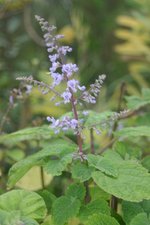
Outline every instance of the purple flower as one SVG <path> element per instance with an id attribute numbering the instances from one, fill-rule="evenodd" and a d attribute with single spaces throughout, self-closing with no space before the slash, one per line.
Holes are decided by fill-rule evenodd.
<path id="1" fill-rule="evenodd" d="M 54 41 L 55 39 L 58 40 L 64 38 L 64 35 L 60 34 L 58 34 L 57 36 L 56 34 Z"/>
<path id="2" fill-rule="evenodd" d="M 88 111 L 84 111 L 81 113 L 85 116 L 89 114 L 89 112 Z"/>
<path id="3" fill-rule="evenodd" d="M 60 63 L 58 62 L 53 62 L 52 65 L 49 70 L 50 70 L 51 73 L 55 72 L 60 65 Z"/>
<path id="4" fill-rule="evenodd" d="M 48 52 L 50 53 L 54 51 L 55 49 L 55 47 L 50 47 L 50 45 L 47 49 Z M 47 46 L 49 44 L 48 42 Z"/>
<path id="5" fill-rule="evenodd" d="M 70 122 L 70 126 L 74 131 L 78 126 L 78 120 L 74 119 L 73 118 Z"/>
<path id="6" fill-rule="evenodd" d="M 98 95 L 102 86 L 104 80 L 106 76 L 102 75 L 98 77 L 94 84 L 91 84 L 88 92 L 85 86 L 80 86 L 79 81 L 71 78 L 71 76 L 78 71 L 77 65 L 72 63 L 65 64 L 65 57 L 67 53 L 73 50 L 68 46 L 61 46 L 57 43 L 59 39 L 63 38 L 63 35 L 55 35 L 53 31 L 56 29 L 54 26 L 49 26 L 48 22 L 39 16 L 35 16 L 44 32 L 44 39 L 46 44 L 47 50 L 49 53 L 49 58 L 51 63 L 51 67 L 49 68 L 50 74 L 53 79 L 52 87 L 51 85 L 50 89 L 55 93 L 54 97 L 58 96 L 62 98 L 60 101 L 56 103 L 57 105 L 61 103 L 72 103 L 72 110 L 74 113 L 74 118 L 70 118 L 66 116 L 60 120 L 53 117 L 47 117 L 47 121 L 51 122 L 51 126 L 54 130 L 55 134 L 61 131 L 59 130 L 64 130 L 73 129 L 75 134 L 81 134 L 84 127 L 80 125 L 84 122 L 82 119 L 78 120 L 78 113 L 76 107 L 76 103 L 82 104 L 82 100 L 88 103 L 96 104 L 96 98 Z M 62 80 L 64 80 L 67 86 L 65 91 L 62 94 L 54 90 L 55 86 L 60 85 Z M 77 99 L 76 93 L 79 89 L 81 96 Z M 82 112 L 83 117 L 88 114 L 87 110 Z M 80 150 L 81 156 L 83 155 L 82 148 Z M 10 102 L 12 101 L 10 98 Z"/>
<path id="7" fill-rule="evenodd" d="M 53 118 L 55 117 L 49 117 L 48 115 L 47 119 L 49 123 L 50 121 L 52 123 L 51 126 L 55 131 L 55 135 L 56 134 L 60 132 L 60 127 L 59 129 L 60 123 L 60 122 L 57 118 L 57 120 Z"/>
<path id="8" fill-rule="evenodd" d="M 82 94 L 82 100 L 88 103 L 90 103 L 95 104 L 96 102 L 96 98 L 89 93 L 88 91 L 84 91 Z"/>
<path id="9" fill-rule="evenodd" d="M 92 93 L 96 98 L 100 92 L 100 90 L 104 81 L 104 80 L 106 77 L 106 75 L 104 74 L 100 75 L 99 75 L 98 79 L 96 79 L 95 83 L 90 85 L 90 93 Z"/>
<path id="10" fill-rule="evenodd" d="M 78 85 L 78 89 L 82 91 L 85 91 L 86 87 L 84 86 L 82 86 Z"/>
<path id="11" fill-rule="evenodd" d="M 73 73 L 78 71 L 78 68 L 76 64 L 69 63 L 67 64 L 62 65 L 62 73 L 66 74 L 68 78 L 69 77 L 72 76 Z"/>
<path id="12" fill-rule="evenodd" d="M 71 52 L 72 50 L 73 49 L 68 46 L 63 46 L 58 48 L 58 52 L 59 54 L 66 55 L 68 53 L 66 52 Z"/>
<path id="13" fill-rule="evenodd" d="M 9 98 L 9 102 L 12 106 L 14 103 L 14 99 L 13 95 L 10 95 Z"/>
<path id="14" fill-rule="evenodd" d="M 57 73 L 51 73 L 51 75 L 54 81 L 53 82 L 53 86 L 56 86 L 60 84 L 63 79 L 63 76 L 61 74 Z"/>
<path id="15" fill-rule="evenodd" d="M 55 55 L 49 55 L 49 58 L 52 63 L 54 63 L 59 57 L 59 55 L 57 54 L 53 54 Z"/>
<path id="16" fill-rule="evenodd" d="M 48 116 L 47 118 L 48 122 L 52 122 L 51 126 L 53 127 L 57 127 L 59 124 L 59 120 L 54 119 L 54 117 L 50 117 Z"/>
<path id="17" fill-rule="evenodd" d="M 70 102 L 72 94 L 68 91 L 66 91 L 62 93 L 61 97 L 63 97 L 64 101 L 65 104 Z"/>
<path id="18" fill-rule="evenodd" d="M 30 94 L 32 90 L 33 86 L 31 85 L 26 85 L 26 94 Z"/>
<path id="19" fill-rule="evenodd" d="M 77 86 L 79 83 L 79 81 L 74 79 L 70 80 L 67 82 L 68 89 L 69 87 L 73 92 L 77 92 Z"/>
<path id="20" fill-rule="evenodd" d="M 68 116 L 65 116 L 60 122 L 60 126 L 62 130 L 67 131 L 65 130 L 71 129 L 76 130 L 78 126 L 78 120 L 74 119 L 70 119 Z"/>

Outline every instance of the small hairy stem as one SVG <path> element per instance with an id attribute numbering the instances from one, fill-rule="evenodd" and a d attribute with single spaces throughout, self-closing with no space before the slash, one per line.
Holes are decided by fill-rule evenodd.
<path id="1" fill-rule="evenodd" d="M 44 189 L 45 187 L 44 172 L 43 168 L 41 165 L 40 170 L 40 175 L 42 188 Z M 37 144 L 37 148 L 40 149 L 40 142 L 38 139 Z"/>
<path id="2" fill-rule="evenodd" d="M 45 187 L 44 174 L 44 172 L 43 167 L 40 167 L 40 171 L 41 179 L 42 188 L 44 189 Z"/>
<path id="3" fill-rule="evenodd" d="M 78 119 L 78 115 L 75 104 L 75 101 L 72 90 L 69 88 L 71 93 L 72 93 L 71 101 L 73 113 L 74 113 L 74 117 L 77 121 Z M 78 131 L 77 136 L 77 141 L 79 148 L 79 152 L 82 156 L 83 153 L 82 148 L 82 139 L 80 134 Z"/>
<path id="4" fill-rule="evenodd" d="M 53 88 L 47 84 L 42 81 L 39 81 L 32 78 L 32 76 L 28 76 L 30 77 L 17 77 L 16 80 L 27 81 L 25 82 L 33 83 L 33 84 L 38 86 L 41 87 L 45 88 L 50 91 L 52 91 L 55 95 L 60 96 L 61 96 L 60 93 L 55 90 L 53 89 L 55 88 Z"/>
<path id="5" fill-rule="evenodd" d="M 110 207 L 116 212 L 117 212 L 118 206 L 117 208 L 118 204 L 118 199 L 114 196 L 112 196 L 111 199 L 110 203 Z"/>
<path id="6" fill-rule="evenodd" d="M 118 102 L 117 111 L 119 112 L 121 110 L 121 106 L 123 98 L 125 91 L 126 84 L 123 82 L 120 87 L 120 94 Z M 116 212 L 117 212 L 118 203 L 118 199 L 114 196 L 112 196 L 110 201 L 110 205 L 112 209 Z M 116 119 L 116 122 L 115 122 L 112 130 L 114 131 L 116 130 L 118 125 L 118 121 Z M 112 140 L 111 146 L 114 142 L 113 133 L 112 131 L 111 140 L 112 138 L 111 142 Z"/>
<path id="7" fill-rule="evenodd" d="M 95 154 L 94 143 L 94 137 L 93 132 L 93 128 L 91 128 L 90 131 L 90 143 L 91 153 L 94 154 Z"/>
<path id="8" fill-rule="evenodd" d="M 88 181 L 85 181 L 84 184 L 86 190 L 85 201 L 86 205 L 89 201 L 90 202 L 91 199 L 89 190 L 89 186 Z"/>

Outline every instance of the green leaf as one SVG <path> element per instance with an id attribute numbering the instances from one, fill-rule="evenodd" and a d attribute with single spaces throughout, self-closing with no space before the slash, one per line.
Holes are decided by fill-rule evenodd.
<path id="1" fill-rule="evenodd" d="M 111 198 L 110 194 L 109 194 L 97 186 L 92 186 L 88 187 L 90 188 L 90 195 L 92 200 L 95 200 L 99 198 L 102 199 L 106 200 L 110 200 L 110 196 Z"/>
<path id="2" fill-rule="evenodd" d="M 122 202 L 122 206 L 123 218 L 126 223 L 129 224 L 131 221 L 137 214 L 145 212 L 144 213 L 150 214 L 150 200 L 144 200 L 141 202 L 137 203 L 124 201 Z"/>
<path id="3" fill-rule="evenodd" d="M 115 135 L 120 137 L 121 135 L 122 139 L 124 137 L 132 137 L 145 136 L 150 137 L 150 127 L 146 126 L 140 126 L 138 127 L 128 127 L 124 128 L 121 130 L 115 132 Z"/>
<path id="4" fill-rule="evenodd" d="M 6 153 L 8 157 L 15 161 L 18 161 L 24 158 L 25 157 L 25 153 L 21 150 L 19 149 L 10 149 L 12 150 L 8 150 Z"/>
<path id="5" fill-rule="evenodd" d="M 145 212 L 150 215 L 150 200 L 144 200 L 140 203 L 144 211 Z"/>
<path id="6" fill-rule="evenodd" d="M 43 199 L 45 201 L 46 207 L 48 211 L 48 213 L 51 211 L 52 205 L 56 199 L 57 199 L 55 195 L 54 195 L 50 192 L 47 190 L 42 190 L 38 191 L 38 193 Z"/>
<path id="7" fill-rule="evenodd" d="M 105 111 L 100 113 L 90 110 L 85 110 L 89 113 L 85 116 L 85 114 L 84 116 L 82 111 L 78 111 L 79 120 L 80 119 L 84 120 L 83 121 L 84 127 L 89 129 L 90 128 L 94 126 L 102 129 L 106 129 L 107 124 L 109 119 L 110 119 L 110 117 L 114 116 L 114 112 L 109 111 Z M 72 112 L 68 112 L 66 113 L 59 118 L 63 118 L 64 116 L 68 116 L 69 118 L 73 118 L 73 114 Z"/>
<path id="8" fill-rule="evenodd" d="M 50 144 L 40 151 L 18 162 L 12 166 L 9 172 L 9 176 L 8 185 L 9 187 L 13 187 L 20 178 L 30 169 L 34 166 L 37 165 L 42 165 L 44 161 L 43 160 L 47 158 L 45 157 L 52 156 L 58 156 L 62 154 L 69 153 L 70 153 L 76 150 L 76 145 L 71 143 L 68 144 L 68 142 L 61 139 L 59 141 L 59 139 L 50 143 Z"/>
<path id="9" fill-rule="evenodd" d="M 87 165 L 81 162 L 79 162 L 74 164 L 73 163 L 71 170 L 73 180 L 74 179 L 76 179 L 80 181 L 81 182 L 83 182 L 90 179 L 91 177 L 92 172 L 94 171 L 93 168 L 88 167 Z"/>
<path id="10" fill-rule="evenodd" d="M 97 200 L 92 201 L 86 205 L 81 207 L 79 215 L 80 221 L 84 223 L 84 222 L 88 220 L 88 219 L 91 215 L 96 214 L 102 213 L 103 214 L 110 215 L 110 209 L 107 202 L 105 200 L 99 199 L 95 199 Z"/>
<path id="11" fill-rule="evenodd" d="M 137 96 L 129 96 L 124 98 L 127 100 L 127 108 L 133 109 L 137 109 L 144 106 L 148 104 L 150 104 L 150 89 L 146 88 L 143 88 L 142 91 L 142 95 L 141 97 Z"/>
<path id="12" fill-rule="evenodd" d="M 119 225 L 119 223 L 112 217 L 111 216 L 100 213 L 98 214 L 94 214 L 91 216 L 89 218 L 85 224 L 86 225 Z"/>
<path id="13" fill-rule="evenodd" d="M 143 167 L 145 167 L 150 173 L 150 155 L 148 156 L 147 156 L 143 158 L 141 164 L 142 162 Z"/>
<path id="14" fill-rule="evenodd" d="M 114 165 L 119 165 L 120 166 L 124 161 L 122 158 L 117 152 L 113 151 L 110 149 L 111 150 L 107 150 L 106 153 L 105 151 L 103 155 L 105 158 L 106 159 L 112 160 L 112 163 L 114 163 Z"/>
<path id="15" fill-rule="evenodd" d="M 39 223 L 38 223 L 33 219 L 25 217 L 24 217 L 20 219 L 22 220 L 21 221 L 23 225 L 39 225 Z M 15 223 L 15 225 L 16 225 L 16 224 Z"/>
<path id="16" fill-rule="evenodd" d="M 26 225 L 38 225 L 40 224 L 35 221 L 35 220 L 28 217 L 22 217 L 20 214 L 20 212 L 16 211 L 9 212 L 1 210 L 0 211 L 0 225 L 23 225 L 21 224 Z"/>
<path id="17" fill-rule="evenodd" d="M 122 161 L 122 163 L 120 166 L 116 165 L 118 168 L 118 177 L 116 178 L 108 176 L 105 174 L 99 171 L 93 173 L 92 176 L 96 184 L 105 191 L 119 198 L 129 201 L 138 202 L 143 200 L 144 199 L 150 199 L 150 175 L 146 169 L 136 162 L 134 161 Z"/>
<path id="18" fill-rule="evenodd" d="M 139 158 L 137 159 L 141 158 L 142 153 L 141 149 L 136 147 L 137 146 L 132 146 L 131 144 L 129 145 L 130 144 L 123 142 L 120 141 L 116 142 L 113 146 L 113 150 L 114 150 L 118 153 L 119 153 L 122 158 L 125 159 L 132 159 Z"/>
<path id="19" fill-rule="evenodd" d="M 72 154 L 67 154 L 69 155 L 66 155 L 63 157 L 59 159 L 56 159 L 50 160 L 46 163 L 43 164 L 43 167 L 45 171 L 49 174 L 53 175 L 54 176 L 58 176 L 62 174 L 62 170 L 63 171 L 66 169 L 67 165 L 71 163 L 72 162 L 72 158 L 73 158 Z"/>
<path id="20" fill-rule="evenodd" d="M 45 203 L 43 199 L 36 193 L 23 190 L 14 190 L 9 192 L 8 192 L 0 196 L 0 209 L 8 212 L 17 211 L 19 212 L 21 216 L 27 217 L 33 219 L 41 220 L 42 219 L 46 216 L 46 212 L 47 212 Z"/>
<path id="21" fill-rule="evenodd" d="M 89 165 L 90 166 L 95 168 L 107 174 L 108 175 L 112 176 L 117 177 L 118 174 L 116 166 L 114 166 L 114 164 L 112 160 L 112 159 L 107 158 L 102 156 L 89 154 L 87 157 Z"/>
<path id="22" fill-rule="evenodd" d="M 150 103 L 150 88 L 142 88 L 142 95 L 144 99 L 149 101 Z"/>
<path id="23" fill-rule="evenodd" d="M 150 100 L 145 100 L 137 96 L 128 96 L 130 97 L 125 97 L 125 98 L 127 102 L 127 108 L 134 110 L 133 109 L 135 110 L 148 104 L 150 104 Z"/>
<path id="24" fill-rule="evenodd" d="M 94 111 L 87 111 L 90 113 L 83 119 L 85 119 L 85 123 L 84 126 L 87 127 L 92 127 L 93 125 L 97 125 L 102 128 L 103 128 L 104 122 L 108 122 L 107 121 L 110 117 L 114 115 L 114 112 L 109 111 L 101 112 L 103 113 L 98 113 Z"/>
<path id="25" fill-rule="evenodd" d="M 53 221 L 52 220 L 52 216 L 50 214 L 41 225 L 54 225 Z"/>
<path id="26" fill-rule="evenodd" d="M 66 196 L 71 197 L 73 197 L 79 199 L 81 202 L 84 198 L 86 193 L 85 186 L 82 184 L 72 184 L 67 188 L 66 192 Z"/>
<path id="27" fill-rule="evenodd" d="M 80 201 L 78 199 L 71 197 L 67 196 L 63 196 L 59 198 L 54 202 L 53 207 L 52 215 L 54 220 L 54 224 L 57 225 L 63 225 L 71 218 L 76 216 L 79 211 L 80 207 Z"/>
<path id="28" fill-rule="evenodd" d="M 140 203 L 131 202 L 125 201 L 124 202 L 123 200 L 122 205 L 123 218 L 126 223 L 129 224 L 132 219 L 133 218 L 138 214 L 144 212 L 144 211 L 141 205 L 140 204 Z"/>
<path id="29" fill-rule="evenodd" d="M 13 133 L 2 135 L 0 137 L 0 143 L 2 143 L 8 145 L 13 145 L 17 143 L 17 142 L 24 141 L 37 140 L 46 139 L 50 139 L 54 134 L 53 130 L 48 126 L 44 125 L 45 126 L 38 127 L 26 128 Z"/>
<path id="30" fill-rule="evenodd" d="M 8 212 L 0 209 L 0 225 L 8 225 L 6 224 L 12 225 L 16 225 L 19 221 L 20 223 L 20 212 L 16 211 Z"/>
<path id="31" fill-rule="evenodd" d="M 137 215 L 131 220 L 130 225 L 149 225 L 150 224 L 150 220 L 147 216 L 146 213 L 141 213 Z"/>

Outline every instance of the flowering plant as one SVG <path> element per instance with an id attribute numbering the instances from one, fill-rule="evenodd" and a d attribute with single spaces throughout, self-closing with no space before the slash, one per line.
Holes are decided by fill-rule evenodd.
<path id="1" fill-rule="evenodd" d="M 52 84 L 48 84 L 35 80 L 31 77 L 27 77 L 18 78 L 18 80 L 24 80 L 32 84 L 39 86 L 44 94 L 50 91 L 54 93 L 53 100 L 58 107 L 61 104 L 70 104 L 71 111 L 57 119 L 49 115 L 47 117 L 47 121 L 50 122 L 50 126 L 45 126 L 25 129 L 9 135 L 3 135 L 0 140 L 4 145 L 13 142 L 37 140 L 39 148 L 37 152 L 32 155 L 27 157 L 13 165 L 9 172 L 8 186 L 12 188 L 32 167 L 37 165 L 41 167 L 41 173 L 43 189 L 37 193 L 23 190 L 13 190 L 0 196 L 0 221 L 2 225 L 8 224 L 13 225 L 21 224 L 28 225 L 36 225 L 40 224 L 45 225 L 63 225 L 67 224 L 104 225 L 117 225 L 121 224 L 138 225 L 138 221 L 144 221 L 145 225 L 149 223 L 149 217 L 148 219 L 150 199 L 150 176 L 141 156 L 131 152 L 126 144 L 122 141 L 125 137 L 150 136 L 150 131 L 147 126 L 135 127 L 129 127 L 117 130 L 119 120 L 128 118 L 134 115 L 141 106 L 149 104 L 150 100 L 145 95 L 143 90 L 143 100 L 139 100 L 140 103 L 133 104 L 133 99 L 128 97 L 127 101 L 131 107 L 131 111 L 123 111 L 119 113 L 115 113 L 110 111 L 98 113 L 91 110 L 85 110 L 83 106 L 96 103 L 97 97 L 100 92 L 103 82 L 106 77 L 104 74 L 99 76 L 95 83 L 90 85 L 89 89 L 81 85 L 76 78 L 79 70 L 76 64 L 67 62 L 66 55 L 73 50 L 68 46 L 60 46 L 59 40 L 63 36 L 53 34 L 56 28 L 48 24 L 43 18 L 36 16 L 44 34 L 45 43 L 49 54 L 50 66 L 49 72 L 52 79 Z M 46 186 L 43 174 L 43 170 L 54 177 L 67 174 L 69 188 L 68 186 L 62 196 L 55 196 Z M 94 140 L 95 136 L 95 130 L 99 135 L 103 130 L 107 131 L 109 127 L 110 137 L 110 143 L 103 148 L 97 147 Z M 90 140 L 89 144 L 85 144 L 84 129 L 89 132 Z M 58 92 L 58 88 L 62 83 L 65 84 L 62 92 Z M 121 216 L 118 205 L 122 207 L 123 218 Z M 146 93 L 149 93 L 147 89 Z"/>

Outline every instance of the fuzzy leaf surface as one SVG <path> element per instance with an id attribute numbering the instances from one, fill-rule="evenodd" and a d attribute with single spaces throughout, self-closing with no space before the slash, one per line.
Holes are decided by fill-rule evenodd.
<path id="1" fill-rule="evenodd" d="M 16 225 L 19 221 L 20 223 L 20 213 L 17 211 L 8 212 L 0 209 L 0 224 L 3 225 L 9 224 L 10 225 Z"/>
<path id="2" fill-rule="evenodd" d="M 96 184 L 105 191 L 119 198 L 129 201 L 138 202 L 143 200 L 144 199 L 150 199 L 150 175 L 146 169 L 139 164 L 137 162 L 128 160 L 129 161 L 123 161 L 121 165 L 118 168 L 118 177 L 116 178 L 108 176 L 105 174 L 99 171 L 93 172 L 92 176 Z"/>
<path id="3" fill-rule="evenodd" d="M 12 166 L 9 172 L 9 176 L 8 185 L 9 187 L 13 187 L 20 178 L 31 168 L 36 165 L 42 165 L 45 158 L 49 156 L 58 156 L 62 154 L 69 153 L 70 153 L 76 150 L 76 145 L 71 143 L 68 144 L 68 142 L 61 139 L 58 139 L 56 142 L 56 140 L 50 143 L 50 144 L 40 151 L 18 162 Z"/>
<path id="4" fill-rule="evenodd" d="M 44 169 L 47 173 L 52 175 L 53 176 L 58 176 L 62 174 L 62 170 L 63 171 L 66 169 L 67 165 L 71 163 L 72 161 L 72 154 L 67 154 L 69 155 L 66 155 L 59 159 L 49 160 L 48 162 L 43 164 L 43 167 Z"/>
<path id="5" fill-rule="evenodd" d="M 85 224 L 86 225 L 119 225 L 119 224 L 116 219 L 108 215 L 107 215 L 100 213 L 98 214 L 94 214 L 91 216 L 89 218 Z"/>
<path id="6" fill-rule="evenodd" d="M 146 126 L 141 126 L 137 127 L 126 127 L 121 130 L 115 132 L 115 135 L 123 138 L 124 137 L 128 138 L 129 137 L 134 137 L 145 136 L 150 137 L 150 127 Z"/>
<path id="7" fill-rule="evenodd" d="M 83 182 L 90 179 L 93 171 L 95 170 L 91 167 L 89 167 L 85 164 L 80 162 L 81 163 L 77 163 L 73 165 L 71 170 L 73 179 L 76 179 L 80 181 L 81 182 Z"/>
<path id="8" fill-rule="evenodd" d="M 150 171 L 150 155 L 148 156 L 147 156 L 143 158 L 141 164 L 142 162 L 143 168 L 144 166 L 147 170 L 148 168 L 149 173 Z"/>
<path id="9" fill-rule="evenodd" d="M 38 194 L 44 199 L 46 206 L 46 207 L 48 211 L 48 213 L 50 213 L 52 206 L 52 205 L 56 199 L 57 199 L 55 195 L 54 195 L 49 191 L 45 189 L 38 191 Z"/>
<path id="10" fill-rule="evenodd" d="M 144 106 L 148 104 L 150 104 L 150 89 L 146 88 L 143 88 L 142 91 L 142 95 L 141 97 L 137 96 L 129 96 L 124 98 L 127 100 L 127 107 L 131 109 L 137 109 Z"/>
<path id="11" fill-rule="evenodd" d="M 86 193 L 85 187 L 84 185 L 80 183 L 81 184 L 72 184 L 68 187 L 66 192 L 66 196 L 76 198 L 80 200 L 81 202 L 84 198 Z"/>
<path id="12" fill-rule="evenodd" d="M 78 199 L 71 197 L 67 196 L 63 196 L 59 198 L 54 202 L 53 207 L 52 214 L 54 222 L 55 225 L 63 225 L 71 218 L 76 216 L 79 211 L 80 207 L 80 201 Z"/>
<path id="13" fill-rule="evenodd" d="M 150 200 L 143 200 L 143 201 L 138 203 L 125 201 L 122 202 L 122 206 L 123 218 L 126 223 L 129 224 L 133 218 L 137 215 L 141 213 L 147 213 L 148 217 L 150 214 Z"/>
<path id="14" fill-rule="evenodd" d="M 38 140 L 45 139 L 50 139 L 54 134 L 53 130 L 48 126 L 44 125 L 44 126 L 28 128 L 23 129 L 16 132 L 11 133 L 9 134 L 5 134 L 0 136 L 0 143 L 2 143 L 8 145 L 13 145 L 17 143 L 17 142 L 24 141 Z"/>
<path id="15" fill-rule="evenodd" d="M 114 112 L 109 111 L 101 112 L 103 113 L 98 113 L 94 111 L 89 111 L 89 113 L 85 118 L 85 127 L 93 127 L 91 126 L 95 125 L 102 128 L 105 126 L 109 118 L 114 115 Z"/>
<path id="16" fill-rule="evenodd" d="M 148 218 L 146 213 L 141 213 L 137 215 L 131 220 L 131 221 L 129 225 L 149 225 L 150 223 L 150 219 Z"/>
<path id="17" fill-rule="evenodd" d="M 115 177 L 117 177 L 118 174 L 117 169 L 112 160 L 112 159 L 107 158 L 102 156 L 89 154 L 88 156 L 88 160 L 89 166 L 93 167 L 107 174 L 108 175 Z"/>
<path id="18" fill-rule="evenodd" d="M 84 222 L 83 223 L 88 220 L 88 219 L 91 215 L 96 214 L 102 213 L 103 214 L 110 215 L 110 209 L 107 202 L 105 200 L 99 199 L 95 199 L 97 200 L 92 201 L 84 206 L 81 207 L 79 215 L 80 221 Z"/>
<path id="19" fill-rule="evenodd" d="M 111 195 L 106 192 L 96 185 L 97 186 L 91 186 L 89 187 L 91 199 L 94 200 L 96 200 L 98 198 L 108 201 L 109 199 L 110 201 Z"/>
<path id="20" fill-rule="evenodd" d="M 138 214 L 144 212 L 144 211 L 141 205 L 140 204 L 140 203 L 131 202 L 125 201 L 123 201 L 122 204 L 123 218 L 126 223 L 129 224 L 132 219 L 133 218 Z"/>
<path id="21" fill-rule="evenodd" d="M 22 217 L 27 217 L 33 219 L 38 219 L 36 220 L 43 219 L 46 215 L 46 213 L 47 211 L 45 203 L 41 196 L 34 192 L 31 192 L 23 190 L 13 190 L 11 191 L 6 193 L 0 196 L 0 209 L 9 212 L 18 211 Z"/>

